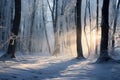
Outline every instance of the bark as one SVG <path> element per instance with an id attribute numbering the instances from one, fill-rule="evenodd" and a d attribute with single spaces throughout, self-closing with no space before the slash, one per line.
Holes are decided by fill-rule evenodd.
<path id="1" fill-rule="evenodd" d="M 82 0 L 77 0 L 76 6 L 77 10 L 76 12 L 77 16 L 77 58 L 84 58 L 82 48 L 82 41 L 81 43 L 82 35 L 82 31 L 81 18 L 81 6 Z"/>
<path id="2" fill-rule="evenodd" d="M 33 35 L 33 29 L 35 17 L 35 13 L 36 5 L 35 7 L 36 3 L 36 0 L 34 0 L 32 12 L 31 18 L 31 22 L 30 31 L 30 35 L 29 48 L 29 52 L 32 52 L 32 47 Z"/>
<path id="3" fill-rule="evenodd" d="M 97 6 L 96 13 L 96 44 L 95 49 L 95 53 L 98 54 L 98 51 L 97 53 L 98 49 L 98 28 L 99 22 L 98 24 L 99 20 L 98 22 L 99 14 L 99 0 L 95 1 L 97 2 Z"/>
<path id="4" fill-rule="evenodd" d="M 53 25 L 54 33 L 54 48 L 53 55 L 57 55 L 60 51 L 59 46 L 59 41 L 58 36 L 57 27 L 58 13 L 58 0 L 53 0 L 53 6 L 51 7 L 49 0 L 47 0 L 48 5 L 51 12 L 52 21 Z"/>
<path id="5" fill-rule="evenodd" d="M 90 28 L 90 50 L 91 52 L 93 48 L 92 45 L 92 25 L 91 20 L 92 22 L 91 15 L 91 11 L 90 4 L 90 0 L 88 2 L 88 8 L 89 16 Z"/>
<path id="6" fill-rule="evenodd" d="M 1 58 L 3 57 L 4 58 L 8 57 L 9 58 L 15 58 L 15 54 L 16 44 L 16 39 L 18 35 L 20 23 L 21 17 L 21 0 L 15 0 L 15 14 L 13 22 L 13 26 L 11 32 L 11 36 L 10 40 L 7 51 Z"/>
<path id="7" fill-rule="evenodd" d="M 88 1 L 89 0 L 86 0 L 86 5 L 85 10 L 84 23 L 84 31 L 85 37 L 84 35 L 85 38 L 88 50 L 88 58 L 90 55 L 90 48 L 87 36 L 86 27 L 87 14 Z"/>
<path id="8" fill-rule="evenodd" d="M 119 0 L 117 5 L 117 9 L 114 11 L 116 11 L 114 19 L 113 30 L 112 39 L 113 37 L 112 42 L 112 49 L 114 50 L 115 45 L 115 41 L 114 37 L 115 39 L 115 34 L 116 30 L 117 22 L 118 17 L 119 9 L 120 0 Z"/>
<path id="9" fill-rule="evenodd" d="M 60 51 L 60 49 L 59 45 L 60 47 L 59 42 L 59 37 L 57 36 L 59 36 L 57 31 L 57 27 L 58 15 L 58 0 L 54 0 L 54 5 L 53 9 L 55 13 L 54 12 L 54 16 L 53 19 L 54 17 L 53 21 L 54 35 L 54 41 L 55 39 L 54 48 L 55 48 L 53 54 L 53 55 L 57 55 Z"/>
<path id="10" fill-rule="evenodd" d="M 108 41 L 109 37 L 108 39 L 109 35 L 109 17 L 108 19 L 109 15 L 109 0 L 104 0 L 103 3 L 102 12 L 102 16 L 101 29 L 101 38 L 100 51 L 100 55 L 97 61 L 97 62 L 101 62 L 108 61 L 110 58 L 108 54 Z"/>
<path id="11" fill-rule="evenodd" d="M 46 24 L 45 20 L 46 21 L 45 17 L 45 13 L 43 12 L 45 12 L 44 8 L 44 4 L 42 4 L 42 12 L 43 16 L 42 16 L 45 29 L 45 34 L 48 47 L 49 53 L 52 53 L 50 46 L 49 40 L 47 32 Z"/>

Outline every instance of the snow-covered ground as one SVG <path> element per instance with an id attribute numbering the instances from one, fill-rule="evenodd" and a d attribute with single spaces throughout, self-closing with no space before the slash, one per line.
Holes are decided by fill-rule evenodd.
<path id="1" fill-rule="evenodd" d="M 0 61 L 0 80 L 120 80 L 120 63 L 114 63 L 110 62 L 101 64 L 94 64 L 95 60 L 87 59 L 89 60 L 78 60 L 71 56 L 57 56 L 59 57 L 51 56 L 29 56 L 25 55 L 27 56 L 17 56 L 17 59 L 8 60 L 4 61 Z"/>

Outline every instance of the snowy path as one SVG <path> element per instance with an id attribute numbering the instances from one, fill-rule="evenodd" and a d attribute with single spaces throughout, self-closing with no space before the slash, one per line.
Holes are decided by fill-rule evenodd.
<path id="1" fill-rule="evenodd" d="M 120 64 L 116 63 L 98 64 L 91 64 L 90 61 L 80 61 L 76 59 L 65 57 L 40 57 L 34 56 L 32 57 L 28 56 L 26 57 L 18 57 L 17 60 L 12 60 L 4 62 L 0 61 L 0 80 L 120 80 Z"/>

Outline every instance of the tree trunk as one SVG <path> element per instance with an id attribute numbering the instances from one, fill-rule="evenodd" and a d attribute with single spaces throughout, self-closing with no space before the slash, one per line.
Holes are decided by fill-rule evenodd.
<path id="1" fill-rule="evenodd" d="M 36 5 L 35 7 L 36 3 L 36 0 L 34 0 L 32 12 L 31 18 L 31 22 L 30 31 L 30 35 L 29 48 L 29 52 L 30 52 L 34 51 L 32 50 L 33 46 L 32 48 L 33 36 L 33 29 L 35 17 L 35 13 Z"/>
<path id="2" fill-rule="evenodd" d="M 116 11 L 115 14 L 113 27 L 113 31 L 112 38 L 113 36 L 112 43 L 112 49 L 114 50 L 115 43 L 115 39 L 113 38 L 115 38 L 115 34 L 116 30 L 117 22 L 118 17 L 119 9 L 120 0 L 119 0 L 117 5 L 117 9 L 114 11 Z"/>
<path id="3" fill-rule="evenodd" d="M 18 35 L 20 23 L 21 17 L 21 0 L 15 0 L 15 14 L 13 22 L 13 26 L 11 32 L 10 40 L 8 48 L 6 54 L 5 54 L 0 58 L 15 58 L 15 53 L 16 43 L 16 39 Z"/>
<path id="4" fill-rule="evenodd" d="M 54 31 L 54 43 L 55 41 L 54 46 L 54 50 L 53 55 L 56 55 L 60 53 L 60 49 L 59 40 L 59 36 L 57 30 L 59 28 L 57 28 L 58 14 L 58 9 L 57 11 L 58 7 L 58 0 L 55 0 L 54 5 L 54 9 L 52 10 L 55 10 L 55 13 L 53 13 L 54 15 L 53 25 Z"/>
<path id="5" fill-rule="evenodd" d="M 52 21 L 54 32 L 54 48 L 53 55 L 56 55 L 60 52 L 59 43 L 58 35 L 57 28 L 58 14 L 58 0 L 53 0 L 53 7 L 50 6 L 50 4 L 49 0 L 47 0 L 48 5 L 51 12 Z"/>
<path id="6" fill-rule="evenodd" d="M 82 35 L 82 31 L 81 18 L 81 6 L 82 0 L 77 0 L 76 6 L 77 12 L 76 10 L 77 18 L 77 58 L 84 58 L 82 48 L 82 41 L 81 43 Z"/>
<path id="7" fill-rule="evenodd" d="M 87 16 L 87 9 L 88 5 L 86 4 L 88 4 L 88 0 L 86 0 L 85 12 L 84 15 L 85 13 L 84 20 L 84 31 L 85 37 L 84 35 L 86 43 L 87 44 L 88 52 L 88 58 L 90 55 L 90 48 L 87 36 L 86 28 Z"/>
<path id="8" fill-rule="evenodd" d="M 96 16 L 96 39 L 95 50 L 95 54 L 98 54 L 98 32 L 99 20 L 98 22 L 99 14 L 99 0 L 97 0 L 96 3 L 97 3 Z"/>
<path id="9" fill-rule="evenodd" d="M 109 17 L 108 19 L 109 15 L 109 0 L 104 0 L 103 3 L 102 12 L 102 16 L 101 29 L 101 40 L 100 51 L 100 55 L 97 61 L 97 62 L 101 62 L 108 61 L 110 58 L 108 54 L 108 44 L 109 30 Z"/>

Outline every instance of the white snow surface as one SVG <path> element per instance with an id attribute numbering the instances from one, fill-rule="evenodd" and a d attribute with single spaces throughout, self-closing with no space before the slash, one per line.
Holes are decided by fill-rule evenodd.
<path id="1" fill-rule="evenodd" d="M 17 58 L 16 59 L 6 60 L 4 61 L 0 61 L 0 80 L 120 80 L 120 63 L 115 63 L 111 62 L 105 63 L 100 64 L 94 63 L 96 61 L 92 59 L 82 60 L 75 59 L 75 57 L 69 56 L 56 56 L 58 57 L 52 56 L 47 56 L 29 55 L 25 55 L 23 56 L 17 56 Z"/>

